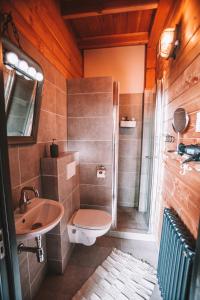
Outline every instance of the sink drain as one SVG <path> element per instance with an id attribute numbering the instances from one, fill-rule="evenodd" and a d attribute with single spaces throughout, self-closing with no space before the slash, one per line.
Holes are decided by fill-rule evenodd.
<path id="1" fill-rule="evenodd" d="M 33 224 L 32 224 L 31 228 L 32 230 L 37 229 L 41 227 L 42 227 L 42 223 L 38 222 Z"/>

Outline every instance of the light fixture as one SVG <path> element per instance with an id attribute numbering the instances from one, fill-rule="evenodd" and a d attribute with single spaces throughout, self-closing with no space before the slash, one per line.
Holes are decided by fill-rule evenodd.
<path id="1" fill-rule="evenodd" d="M 14 66 L 17 66 L 18 64 L 18 60 L 19 62 L 18 56 L 13 52 L 7 52 L 5 56 L 6 63 L 10 64 Z"/>
<path id="2" fill-rule="evenodd" d="M 38 72 L 37 71 L 35 78 L 37 81 L 43 81 L 43 77 L 44 78 L 42 73 Z"/>
<path id="3" fill-rule="evenodd" d="M 175 60 L 176 55 L 176 51 L 179 44 L 179 41 L 177 37 L 177 31 L 178 27 L 177 26 L 174 28 L 167 28 L 162 32 L 159 43 L 159 55 L 163 58 L 167 59 L 171 57 L 173 57 Z"/>
<path id="4" fill-rule="evenodd" d="M 29 67 L 27 72 L 31 77 L 35 78 L 36 74 L 36 69 L 33 67 Z"/>
<path id="5" fill-rule="evenodd" d="M 28 67 L 28 63 L 24 60 L 19 60 L 18 67 L 19 69 L 26 73 L 28 69 L 29 65 Z"/>

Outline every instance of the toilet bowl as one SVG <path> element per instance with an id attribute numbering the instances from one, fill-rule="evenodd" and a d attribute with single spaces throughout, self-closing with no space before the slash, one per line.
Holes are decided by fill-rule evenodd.
<path id="1" fill-rule="evenodd" d="M 73 215 L 70 220 L 68 224 L 68 231 L 69 239 L 71 243 L 80 243 L 89 246 L 95 243 L 97 237 L 104 235 L 110 228 L 111 227 L 112 219 L 111 215 L 106 212 L 101 210 L 89 209 L 78 209 Z"/>

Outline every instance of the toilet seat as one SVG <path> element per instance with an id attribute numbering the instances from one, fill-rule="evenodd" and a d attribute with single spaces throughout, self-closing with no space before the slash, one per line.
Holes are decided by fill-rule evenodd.
<path id="1" fill-rule="evenodd" d="M 94 244 L 96 240 L 96 238 L 105 234 L 108 232 L 111 226 L 112 222 L 112 216 L 106 212 L 101 210 L 87 209 L 78 209 L 74 214 L 69 221 L 67 226 L 68 230 L 69 241 L 72 243 L 78 243 L 83 244 L 87 246 L 90 246 Z"/>
<path id="2" fill-rule="evenodd" d="M 110 224 L 111 226 L 112 219 L 110 215 L 107 212 L 99 210 L 91 209 L 79 209 L 74 215 L 72 220 L 73 224 L 74 225 L 80 228 L 84 228 L 92 230 L 101 230 L 106 229 Z"/>

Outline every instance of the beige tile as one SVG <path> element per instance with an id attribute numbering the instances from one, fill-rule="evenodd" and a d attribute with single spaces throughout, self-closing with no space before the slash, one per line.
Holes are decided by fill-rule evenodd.
<path id="1" fill-rule="evenodd" d="M 119 109 L 119 119 L 120 121 L 122 117 L 127 117 L 130 121 L 133 118 L 135 118 L 136 121 L 141 121 L 142 119 L 142 107 L 139 105 L 133 105 L 121 106 L 120 104 Z"/>
<path id="2" fill-rule="evenodd" d="M 58 186 L 59 200 L 62 201 L 66 200 L 72 192 L 74 188 L 75 188 L 77 184 L 76 180 L 76 176 L 74 176 L 67 180 L 66 177 L 65 173 L 64 175 L 59 175 L 58 180 Z"/>
<path id="3" fill-rule="evenodd" d="M 50 260 L 62 260 L 61 249 L 61 237 L 60 235 L 56 235 L 50 234 L 47 233 L 46 238 L 47 255 L 47 259 Z"/>
<path id="4" fill-rule="evenodd" d="M 30 283 L 31 285 L 37 276 L 39 272 L 43 269 L 45 264 L 47 264 L 46 249 L 46 239 L 44 235 L 42 238 L 42 246 L 44 250 L 45 254 L 45 262 L 43 263 L 38 263 L 37 260 L 36 254 L 28 252 L 28 261 L 30 277 Z M 35 247 L 36 245 L 35 239 L 31 240 L 28 240 L 27 246 L 28 245 L 30 247 Z"/>
<path id="5" fill-rule="evenodd" d="M 110 206 L 112 202 L 112 189 L 108 187 L 103 186 L 85 185 L 80 185 L 81 204 L 95 205 L 100 206 Z"/>
<path id="6" fill-rule="evenodd" d="M 52 113 L 41 110 L 40 115 L 39 123 L 38 136 L 37 141 L 40 142 L 49 142 L 56 138 L 56 115 Z"/>
<path id="7" fill-rule="evenodd" d="M 97 178 L 97 169 L 98 165 L 94 164 L 81 164 L 80 167 L 80 183 L 83 184 L 103 185 L 106 186 L 111 187 L 112 185 L 112 165 L 107 165 L 105 166 L 106 170 L 106 178 Z"/>
<path id="8" fill-rule="evenodd" d="M 112 140 L 112 131 L 113 131 L 111 118 L 97 117 L 99 118 L 70 118 L 69 116 L 68 121 L 68 139 L 71 140 Z"/>
<path id="9" fill-rule="evenodd" d="M 58 189 L 58 180 L 56 176 L 42 176 L 42 185 L 43 197 L 46 198 L 55 200 L 59 200 Z"/>
<path id="10" fill-rule="evenodd" d="M 21 181 L 22 183 L 31 179 L 34 177 L 39 176 L 40 174 L 40 149 L 38 145 L 36 143 L 35 145 L 31 145 L 20 147 L 19 150 L 20 169 L 21 175 Z"/>
<path id="11" fill-rule="evenodd" d="M 9 160 L 10 170 L 11 182 L 12 188 L 20 184 L 20 168 L 18 154 L 19 149 L 18 146 L 9 146 Z"/>
<path id="12" fill-rule="evenodd" d="M 112 94 L 108 93 L 102 93 L 100 94 L 90 94 L 84 95 L 86 94 L 70 95 L 68 97 L 68 116 L 71 117 L 108 117 L 108 116 L 112 117 L 113 103 L 113 99 Z"/>
<path id="13" fill-rule="evenodd" d="M 66 92 L 66 87 L 67 89 L 66 83 L 66 79 L 56 68 L 55 73 L 55 85 L 64 92 Z"/>
<path id="14" fill-rule="evenodd" d="M 135 128 L 121 128 L 120 126 L 119 131 L 119 140 L 130 139 L 138 139 L 136 138 L 140 139 L 141 138 L 142 130 L 142 122 L 139 121 L 138 120 Z"/>
<path id="15" fill-rule="evenodd" d="M 66 118 L 62 117 L 63 116 L 56 115 L 56 138 L 57 140 L 61 140 L 66 141 L 67 139 L 67 122 Z"/>
<path id="16" fill-rule="evenodd" d="M 135 94 L 120 94 L 119 99 L 119 104 L 122 105 L 140 105 L 142 106 L 143 97 L 143 93 L 137 93 Z"/>
<path id="17" fill-rule="evenodd" d="M 87 93 L 106 92 L 112 92 L 113 90 L 113 85 L 112 78 L 110 77 L 97 77 L 95 78 L 88 78 L 74 79 L 68 80 L 67 85 L 68 83 L 68 94 L 83 93 Z"/>
<path id="18" fill-rule="evenodd" d="M 56 112 L 56 90 L 55 85 L 46 80 L 44 82 L 42 97 L 42 106 L 41 106 L 43 110 L 46 110 L 51 112 L 54 113 Z"/>
<path id="19" fill-rule="evenodd" d="M 66 93 L 65 93 L 62 91 L 58 89 L 56 89 L 56 113 L 65 117 L 67 116 L 67 98 Z"/>
<path id="20" fill-rule="evenodd" d="M 22 295 L 23 299 L 30 299 L 31 295 L 30 287 L 29 282 L 30 279 L 29 278 L 30 274 L 29 276 L 28 262 L 26 258 L 25 261 L 24 259 L 20 265 L 20 275 L 21 281 Z"/>
<path id="21" fill-rule="evenodd" d="M 138 171 L 139 173 L 140 165 L 140 160 L 139 158 L 125 157 L 119 157 L 119 172 L 123 171 L 126 172 L 133 172 L 133 171 L 137 173 Z"/>
<path id="22" fill-rule="evenodd" d="M 79 184 L 73 192 L 72 195 L 72 214 L 77 210 L 80 208 L 80 189 Z"/>
<path id="23" fill-rule="evenodd" d="M 132 140 L 119 140 L 119 157 L 130 157 L 139 158 L 141 155 L 141 139 L 134 139 Z"/>
<path id="24" fill-rule="evenodd" d="M 87 141 L 89 142 L 81 141 L 68 141 L 68 149 L 74 151 L 78 151 L 80 155 L 80 162 L 83 163 L 87 163 L 106 164 L 111 164 L 112 162 L 112 142 L 104 141 Z"/>
<path id="25" fill-rule="evenodd" d="M 37 177 L 36 177 L 21 185 L 20 188 L 19 192 L 21 192 L 21 189 L 24 187 L 29 186 L 33 187 L 38 190 L 39 194 L 39 196 L 42 196 L 42 190 L 41 181 L 41 177 L 39 176 Z M 31 191 L 27 191 L 26 193 L 30 200 L 31 199 L 35 197 L 35 196 L 33 192 Z M 19 193 L 19 197 L 18 199 L 20 198 L 20 194 Z"/>
<path id="26" fill-rule="evenodd" d="M 127 188 L 129 189 L 134 187 L 139 186 L 140 177 L 138 173 L 134 172 L 134 169 L 133 172 L 119 172 L 118 175 L 118 187 L 123 188 Z"/>
<path id="27" fill-rule="evenodd" d="M 67 164 L 72 163 L 70 162 L 76 161 L 78 164 L 78 157 L 77 152 L 73 152 L 67 151 L 69 152 L 66 152 L 62 154 L 61 153 L 57 159 L 58 173 L 59 174 L 67 173 L 66 172 L 66 168 Z"/>
<path id="28" fill-rule="evenodd" d="M 42 265 L 42 267 L 35 278 L 34 279 L 34 280 L 31 285 L 31 299 L 34 299 L 44 279 L 46 275 L 47 271 L 47 267 L 46 265 Z"/>
<path id="29" fill-rule="evenodd" d="M 58 175 L 57 166 L 57 159 L 55 158 L 46 157 L 41 159 L 41 171 L 42 175 L 53 175 L 57 176 Z"/>
<path id="30" fill-rule="evenodd" d="M 137 205 L 139 196 L 139 188 L 137 187 L 132 189 L 122 188 L 118 188 L 118 204 L 130 207 L 135 207 Z"/>

